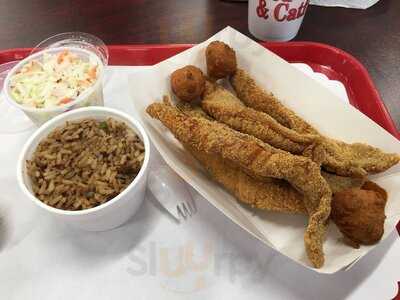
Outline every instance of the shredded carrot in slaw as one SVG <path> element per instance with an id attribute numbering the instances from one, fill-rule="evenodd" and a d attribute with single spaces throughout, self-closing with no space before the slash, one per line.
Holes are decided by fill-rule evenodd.
<path id="1" fill-rule="evenodd" d="M 40 60 L 33 60 L 24 65 L 20 70 L 13 75 L 10 87 L 12 96 L 16 102 L 30 107 L 39 108 L 45 108 L 54 107 L 67 104 L 71 102 L 85 90 L 94 84 L 98 78 L 98 63 L 92 58 L 85 60 L 81 58 L 76 54 L 67 50 L 65 50 L 57 54 L 52 54 L 44 53 Z"/>

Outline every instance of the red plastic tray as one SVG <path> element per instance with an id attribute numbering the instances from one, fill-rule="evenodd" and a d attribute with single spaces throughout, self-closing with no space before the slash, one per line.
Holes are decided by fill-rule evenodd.
<path id="1" fill-rule="evenodd" d="M 323 44 L 311 42 L 289 42 L 287 43 L 260 43 L 265 47 L 290 62 L 301 62 L 309 65 L 316 71 L 325 74 L 328 78 L 341 81 L 345 85 L 351 104 L 384 128 L 399 140 L 400 136 L 382 100 L 367 71 L 359 61 L 349 54 L 337 48 Z M 135 66 L 155 64 L 193 46 L 186 44 L 175 45 L 117 45 L 109 46 L 110 60 L 110 65 L 128 65 Z M 31 49 L 23 48 L 0 51 L 0 64 L 15 60 L 19 60 L 27 56 Z"/>
<path id="2" fill-rule="evenodd" d="M 330 79 L 341 81 L 345 86 L 349 97 L 350 103 L 377 123 L 398 139 L 400 139 L 400 134 L 397 130 L 382 100 L 367 71 L 361 63 L 351 55 L 344 51 L 334 47 L 319 43 L 309 42 L 288 42 L 284 43 L 260 43 L 262 45 L 289 62 L 299 62 L 308 64 L 313 70 L 324 74 Z M 174 44 L 172 45 L 116 45 L 108 46 L 110 57 L 109 65 L 129 65 L 133 66 L 152 65 L 181 52 L 193 46 L 189 44 Z M 0 50 L 0 64 L 16 60 L 20 60 L 26 57 L 30 53 L 31 49 L 27 48 L 16 48 L 18 49 Z M 400 300 L 400 281 L 399 284 L 399 294 L 394 298 Z M 400 234 L 400 222 L 396 227 Z"/>

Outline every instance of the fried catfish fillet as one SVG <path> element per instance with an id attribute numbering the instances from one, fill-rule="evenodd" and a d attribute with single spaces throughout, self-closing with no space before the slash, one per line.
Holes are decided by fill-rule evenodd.
<path id="1" fill-rule="evenodd" d="M 329 185 L 331 189 L 333 194 L 334 194 L 343 190 L 346 190 L 351 188 L 355 189 L 359 189 L 362 185 L 363 186 L 367 179 L 366 177 L 360 178 L 346 177 L 340 176 L 322 171 L 321 174 L 327 182 Z"/>
<path id="2" fill-rule="evenodd" d="M 200 106 L 191 104 L 184 102 L 181 101 L 176 104 L 177 109 L 189 116 L 194 117 L 204 118 L 211 121 L 215 121 L 212 117 L 207 114 Z M 165 99 L 167 99 L 163 101 L 169 101 L 168 98 L 163 98 Z"/>
<path id="3" fill-rule="evenodd" d="M 323 241 L 325 236 L 327 223 L 330 213 L 331 191 L 328 184 L 321 175 L 319 166 L 308 158 L 297 156 L 274 148 L 253 137 L 237 132 L 222 124 L 201 118 L 190 117 L 170 105 L 163 103 L 153 103 L 147 107 L 146 111 L 150 116 L 159 120 L 168 128 L 180 142 L 197 151 L 203 152 L 210 156 L 215 155 L 236 166 L 251 177 L 258 179 L 273 178 L 285 180 L 304 195 L 304 203 L 309 215 L 309 221 L 304 238 L 307 255 L 314 267 L 319 268 L 324 264 Z"/>
<path id="4" fill-rule="evenodd" d="M 237 72 L 231 77 L 230 81 L 239 99 L 248 106 L 260 111 L 264 112 L 269 115 L 282 125 L 299 133 L 320 134 L 313 127 L 285 106 L 271 93 L 267 92 L 258 86 L 254 80 L 247 72 L 242 69 L 237 69 Z"/>
<path id="5" fill-rule="evenodd" d="M 319 144 L 319 135 L 304 134 L 300 134 L 280 124 L 273 118 L 267 114 L 253 109 L 246 106 L 234 95 L 229 91 L 220 85 L 207 81 L 205 90 L 201 104 L 204 111 L 218 121 L 223 123 L 236 130 L 253 136 L 276 148 L 284 150 L 294 154 L 302 154 L 305 150 L 311 159 L 318 163 L 324 160 L 324 150 Z"/>
<path id="6" fill-rule="evenodd" d="M 321 174 L 329 185 L 333 193 L 335 193 L 346 189 L 355 188 L 359 188 L 366 182 L 366 177 L 358 178 L 340 176 L 335 174 L 329 173 L 322 171 Z M 180 102 L 175 106 L 180 110 L 189 116 L 197 117 L 201 117 L 205 118 L 209 120 L 215 120 L 203 110 L 200 106 L 196 105 L 189 104 L 184 102 Z"/>
<path id="7" fill-rule="evenodd" d="M 303 196 L 285 181 L 272 178 L 268 178 L 262 181 L 255 179 L 244 172 L 239 168 L 225 161 L 217 156 L 212 156 L 202 151 L 197 150 L 192 147 L 183 145 L 200 163 L 204 167 L 214 180 L 223 186 L 226 190 L 232 194 L 241 202 L 258 209 L 285 213 L 306 214 Z"/>
<path id="8" fill-rule="evenodd" d="M 208 172 L 212 178 L 223 186 L 240 201 L 254 208 L 271 211 L 287 213 L 307 213 L 304 204 L 303 195 L 296 190 L 289 184 L 286 181 L 272 178 L 266 178 L 262 181 L 255 179 L 244 172 L 239 168 L 231 164 L 216 156 L 211 156 L 201 151 L 196 150 L 186 145 L 184 146 L 200 163 Z M 189 116 L 211 119 L 199 106 L 195 106 L 184 102 L 179 102 L 176 106 L 181 111 Z"/>
<path id="9" fill-rule="evenodd" d="M 360 143 L 349 144 L 322 136 L 318 131 L 292 111 L 284 106 L 278 99 L 258 86 L 254 80 L 248 73 L 239 68 L 236 73 L 231 77 L 230 81 L 240 100 L 247 106 L 265 113 L 269 115 L 282 125 L 301 134 L 312 134 L 320 136 L 326 152 L 325 159 L 321 165 L 327 170 L 343 176 L 363 177 L 369 174 L 373 174 L 385 171 L 399 162 L 400 158 L 398 154 L 392 154 L 384 153 L 379 149 L 366 144 Z"/>

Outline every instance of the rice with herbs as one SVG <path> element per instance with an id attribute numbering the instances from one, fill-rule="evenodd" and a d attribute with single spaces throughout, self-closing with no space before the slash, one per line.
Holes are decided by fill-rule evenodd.
<path id="1" fill-rule="evenodd" d="M 110 118 L 103 121 L 92 119 L 87 119 L 75 122 L 68 122 L 63 126 L 57 128 L 39 143 L 31 159 L 27 161 L 27 171 L 30 178 L 33 192 L 42 202 L 53 207 L 66 210 L 79 210 L 91 208 L 106 202 L 119 194 L 131 183 L 138 173 L 144 160 L 144 148 L 143 143 L 135 133 L 124 123 Z"/>

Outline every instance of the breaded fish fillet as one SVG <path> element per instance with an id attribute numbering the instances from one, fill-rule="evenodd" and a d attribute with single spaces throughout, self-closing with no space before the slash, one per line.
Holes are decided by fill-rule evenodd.
<path id="1" fill-rule="evenodd" d="M 286 180 L 294 187 L 304 195 L 304 203 L 309 215 L 309 222 L 304 238 L 307 255 L 314 266 L 318 268 L 324 264 L 323 243 L 326 231 L 326 227 L 330 212 L 331 191 L 327 183 L 320 174 L 319 166 L 307 158 L 293 155 L 263 143 L 254 137 L 239 133 L 222 124 L 201 118 L 189 117 L 170 105 L 158 103 L 154 103 L 147 107 L 147 113 L 154 118 L 159 119 L 174 135 L 179 141 L 197 151 L 203 152 L 210 156 L 215 155 L 240 168 L 246 173 L 254 178 L 264 179 L 269 177 Z"/>
<path id="2" fill-rule="evenodd" d="M 304 204 L 303 196 L 289 184 L 283 180 L 268 178 L 262 181 L 255 179 L 242 171 L 241 169 L 225 161 L 217 156 L 213 156 L 201 151 L 196 150 L 188 146 L 184 146 L 205 168 L 214 180 L 221 184 L 225 189 L 236 197 L 239 201 L 258 209 L 278 212 L 291 213 L 296 213 L 307 214 Z"/>
<path id="3" fill-rule="evenodd" d="M 259 111 L 264 112 L 269 115 L 282 125 L 299 133 L 320 134 L 313 127 L 281 103 L 272 93 L 268 93 L 257 85 L 253 78 L 245 71 L 238 68 L 236 73 L 232 76 L 230 81 L 240 100 L 244 102 L 248 106 Z"/>
<path id="4" fill-rule="evenodd" d="M 237 167 L 216 156 L 211 156 L 203 152 L 195 150 L 192 147 L 184 146 L 206 169 L 213 179 L 222 185 L 240 201 L 255 208 L 264 210 L 289 213 L 306 213 L 303 196 L 289 184 L 285 181 L 271 178 L 266 178 L 262 181 L 253 178 L 245 173 Z M 176 107 L 189 116 L 200 117 L 211 119 L 201 108 L 183 102 L 179 102 Z"/>
<path id="5" fill-rule="evenodd" d="M 325 172 L 322 171 L 321 174 L 327 182 L 329 185 L 331 189 L 333 194 L 334 194 L 341 191 L 349 189 L 357 189 L 361 188 L 366 181 L 367 179 L 366 177 L 360 178 L 345 177 Z"/>
<path id="6" fill-rule="evenodd" d="M 191 104 L 184 102 L 181 101 L 176 104 L 177 109 L 191 117 L 200 117 L 205 118 L 212 121 L 215 121 L 212 117 L 207 114 L 200 106 Z M 169 101 L 168 98 L 163 98 L 168 100 L 165 101 Z"/>
<path id="7" fill-rule="evenodd" d="M 322 136 L 318 131 L 292 111 L 284 106 L 278 99 L 258 86 L 248 73 L 243 70 L 238 69 L 234 76 L 231 77 L 231 83 L 240 100 L 250 107 L 263 112 L 269 115 L 282 125 L 301 134 L 316 134 L 320 136 L 326 152 L 326 159 L 322 162 L 322 166 L 327 170 L 343 176 L 362 177 L 371 174 L 382 172 L 386 170 L 399 162 L 400 158 L 398 154 L 392 154 L 384 153 L 379 149 L 366 144 L 359 143 L 349 144 Z"/>
<path id="8" fill-rule="evenodd" d="M 386 170 L 395 165 L 400 161 L 400 156 L 395 153 L 386 153 L 378 148 L 362 143 L 355 143 L 349 144 L 336 140 L 324 137 L 324 147 L 326 151 L 324 166 L 326 170 L 344 176 L 364 177 L 369 174 L 375 174 L 386 171 Z"/>
<path id="9" fill-rule="evenodd" d="M 357 178 L 338 176 L 338 175 L 325 172 L 322 171 L 321 174 L 329 185 L 333 193 L 352 188 L 359 188 L 366 182 L 366 177 L 361 178 Z M 180 110 L 189 116 L 206 118 L 210 120 L 215 120 L 210 117 L 202 108 L 196 105 L 189 104 L 185 102 L 180 102 L 175 106 Z"/>
<path id="10" fill-rule="evenodd" d="M 220 85 L 207 81 L 201 104 L 204 111 L 218 121 L 226 124 L 232 128 L 239 131 L 253 136 L 276 148 L 284 150 L 294 154 L 301 154 L 307 149 L 310 158 L 317 163 L 323 161 L 325 158 L 320 156 L 325 154 L 323 150 L 319 145 L 320 135 L 300 134 L 280 124 L 273 118 L 267 114 L 253 109 L 246 106 L 234 95 L 229 91 Z"/>

